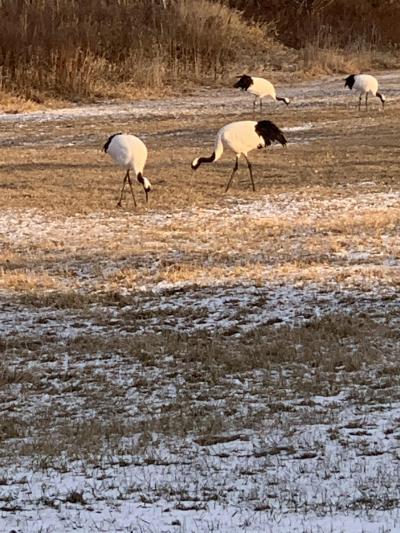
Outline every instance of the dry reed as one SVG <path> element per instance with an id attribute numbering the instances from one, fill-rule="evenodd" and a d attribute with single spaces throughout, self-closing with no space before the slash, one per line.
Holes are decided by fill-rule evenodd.
<path id="1" fill-rule="evenodd" d="M 193 81 L 206 78 L 218 78 L 239 54 L 250 54 L 256 48 L 262 53 L 268 51 L 264 26 L 246 22 L 240 13 L 220 3 L 207 0 L 177 0 L 169 3 L 166 10 L 162 2 L 139 0 L 118 0 L 111 2 L 104 0 L 44 0 L 33 2 L 26 0 L 1 0 L 0 5 L 0 90 L 18 93 L 39 102 L 45 96 L 60 96 L 70 98 L 103 96 L 114 92 L 122 84 L 137 88 L 161 88 L 166 84 L 182 83 L 183 79 Z"/>

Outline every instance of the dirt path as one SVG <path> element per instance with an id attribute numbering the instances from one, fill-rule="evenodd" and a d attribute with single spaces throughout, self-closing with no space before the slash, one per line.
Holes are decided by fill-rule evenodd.
<path id="1" fill-rule="evenodd" d="M 172 98 L 145 100 L 138 100 L 134 102 L 125 104 L 117 103 L 97 104 L 36 112 L 13 114 L 0 114 L 0 123 L 4 122 L 19 123 L 26 121 L 32 121 L 36 122 L 51 121 L 78 120 L 86 118 L 107 117 L 112 118 L 143 118 L 150 119 L 160 117 L 164 118 L 222 114 L 228 116 L 244 112 L 246 106 L 251 110 L 253 97 L 232 88 L 212 89 L 203 88 L 192 95 Z M 310 106 L 347 104 L 352 100 L 355 106 L 357 96 L 344 87 L 343 78 L 335 76 L 320 80 L 307 81 L 290 85 L 280 84 L 280 91 L 291 99 L 291 108 L 300 108 Z M 376 73 L 380 83 L 380 90 L 391 100 L 397 100 L 400 95 L 400 71 L 388 71 Z M 265 111 L 275 113 L 280 106 L 276 104 L 266 105 Z"/>

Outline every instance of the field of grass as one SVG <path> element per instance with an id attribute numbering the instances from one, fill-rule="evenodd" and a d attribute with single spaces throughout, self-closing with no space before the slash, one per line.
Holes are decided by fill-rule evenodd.
<path id="1" fill-rule="evenodd" d="M 182 98 L 0 116 L 0 412 L 0 530 L 35 533 L 84 531 L 165 532 L 395 532 L 400 522 L 400 388 L 399 384 L 400 190 L 400 100 L 396 87 L 399 71 L 378 75 L 388 103 L 384 113 L 374 98 L 368 111 L 357 112 L 357 96 L 344 90 L 341 78 L 281 87 L 281 93 L 293 99 L 289 107 L 265 103 L 263 115 L 284 129 L 289 146 L 251 152 L 257 191 L 252 192 L 244 164 L 227 195 L 223 190 L 235 161 L 230 153 L 220 161 L 191 173 L 190 162 L 196 155 L 210 155 L 217 128 L 233 120 L 253 118 L 251 98 L 232 89 L 202 91 Z M 115 208 L 124 175 L 100 149 L 109 135 L 120 130 L 140 135 L 149 148 L 146 174 L 155 186 L 147 206 L 139 184 L 135 184 L 137 210 L 127 195 L 123 210 Z"/>

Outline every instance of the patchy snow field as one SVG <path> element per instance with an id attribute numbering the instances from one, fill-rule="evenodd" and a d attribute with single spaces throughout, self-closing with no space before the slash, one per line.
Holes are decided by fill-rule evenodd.
<path id="1" fill-rule="evenodd" d="M 195 96 L 159 101 L 101 105 L 19 115 L 0 115 L 0 433 L 0 531 L 24 533 L 111 532 L 385 533 L 400 531 L 400 320 L 399 316 L 400 256 L 400 171 L 398 71 L 378 75 L 388 100 L 385 114 L 372 99 L 370 111 L 356 112 L 357 96 L 343 89 L 343 80 L 331 79 L 281 88 L 294 101 L 288 108 L 270 104 L 269 115 L 287 134 L 289 148 L 252 152 L 257 192 L 251 193 L 245 167 L 227 196 L 222 192 L 233 165 L 232 155 L 191 175 L 190 162 L 195 155 L 211 153 L 216 130 L 227 121 L 252 117 L 250 97 L 231 90 L 202 90 Z M 114 208 L 123 176 L 99 150 L 112 131 L 130 131 L 144 138 L 149 148 L 148 174 L 155 187 L 148 207 L 137 189 L 137 211 L 126 197 L 123 211 Z"/>

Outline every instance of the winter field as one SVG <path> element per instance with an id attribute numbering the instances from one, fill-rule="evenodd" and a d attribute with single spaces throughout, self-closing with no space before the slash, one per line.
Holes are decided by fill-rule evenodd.
<path id="1" fill-rule="evenodd" d="M 0 531 L 8 533 L 121 532 L 317 533 L 321 532 L 384 533 L 400 531 L 400 240 L 400 96 L 400 71 L 378 74 L 388 104 L 382 113 L 379 100 L 371 97 L 369 110 L 357 111 L 357 96 L 347 91 L 341 78 L 281 87 L 280 93 L 293 99 L 290 107 L 265 101 L 262 115 L 252 113 L 252 97 L 231 89 L 202 91 L 179 99 L 90 106 L 23 114 L 0 114 L 0 350 Z M 217 164 L 201 166 L 193 176 L 189 163 L 195 156 L 211 154 L 216 131 L 229 121 L 267 117 L 284 129 L 289 145 L 250 153 L 257 191 L 252 192 L 244 163 L 227 195 L 223 191 L 235 161 L 227 152 Z M 147 207 L 141 187 L 135 182 L 137 210 L 127 194 L 123 210 L 115 208 L 124 174 L 100 149 L 109 135 L 119 131 L 138 134 L 148 146 L 149 156 L 145 174 L 155 186 Z"/>

